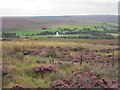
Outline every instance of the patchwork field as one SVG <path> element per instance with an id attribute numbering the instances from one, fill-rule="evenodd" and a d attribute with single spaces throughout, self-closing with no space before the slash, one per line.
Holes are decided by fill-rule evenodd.
<path id="1" fill-rule="evenodd" d="M 3 88 L 118 88 L 118 58 L 119 60 L 118 54 L 120 49 L 118 46 L 118 40 L 88 39 L 58 39 L 52 38 L 54 39 L 2 39 L 2 46 L 3 52 L 2 50 L 3 64 Z"/>

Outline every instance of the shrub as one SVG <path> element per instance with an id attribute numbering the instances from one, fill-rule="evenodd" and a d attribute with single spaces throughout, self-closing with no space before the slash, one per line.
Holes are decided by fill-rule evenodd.
<path id="1" fill-rule="evenodd" d="M 11 86 L 13 87 L 12 88 L 19 89 L 28 88 L 23 86 L 22 85 L 16 84 L 15 84 Z"/>
<path id="2" fill-rule="evenodd" d="M 70 88 L 69 85 L 65 84 L 66 83 L 62 80 L 56 80 L 58 81 L 54 81 L 51 85 L 50 87 L 53 88 Z"/>
<path id="3" fill-rule="evenodd" d="M 75 75 L 75 76 L 69 79 L 59 80 L 55 81 L 51 83 L 51 88 L 118 88 L 118 85 L 116 80 L 112 80 L 112 81 L 104 79 L 104 78 L 99 79 L 98 77 L 93 74 L 93 71 L 85 72 L 81 71 L 80 69 L 76 71 L 78 72 L 80 70 L 80 74 L 79 75 Z"/>
<path id="4" fill-rule="evenodd" d="M 43 72 L 41 73 L 50 72 L 56 72 L 57 70 L 57 68 L 55 66 L 51 65 L 48 66 L 44 65 L 39 65 L 41 66 L 36 66 L 34 69 L 34 70 L 37 74 Z"/>

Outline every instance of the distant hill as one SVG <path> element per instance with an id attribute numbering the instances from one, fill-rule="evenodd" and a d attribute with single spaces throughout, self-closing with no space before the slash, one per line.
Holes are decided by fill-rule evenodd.
<path id="1" fill-rule="evenodd" d="M 92 21 L 105 22 L 114 23 L 118 23 L 118 16 L 116 15 L 82 15 L 78 16 L 45 16 L 35 17 L 38 18 L 55 18 L 69 20 L 67 19 L 78 21 Z"/>
<path id="2" fill-rule="evenodd" d="M 37 17 L 39 16 L 34 17 L 36 16 L 30 17 L 2 17 L 2 28 L 3 32 L 5 32 L 9 30 L 9 31 L 11 30 L 15 31 L 13 30 L 17 30 L 21 31 L 20 30 L 24 31 L 24 29 L 41 29 L 41 28 L 54 26 L 61 25 L 77 25 L 75 24 L 79 25 L 83 25 L 81 24 L 88 25 L 101 25 L 105 23 L 113 25 L 117 25 L 118 21 L 118 16 L 116 15 L 85 15 L 81 16 L 41 16 Z"/>

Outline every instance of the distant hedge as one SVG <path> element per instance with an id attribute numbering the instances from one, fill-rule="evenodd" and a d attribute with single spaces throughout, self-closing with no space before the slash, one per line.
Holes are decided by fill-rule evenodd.
<path id="1" fill-rule="evenodd" d="M 10 33 L 2 32 L 2 38 L 18 38 L 20 37 L 15 34 L 17 33 Z"/>

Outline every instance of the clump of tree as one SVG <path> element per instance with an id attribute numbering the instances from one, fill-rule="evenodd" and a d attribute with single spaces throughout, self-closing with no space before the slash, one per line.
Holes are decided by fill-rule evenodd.
<path id="1" fill-rule="evenodd" d="M 38 35 L 52 35 L 56 33 L 48 31 L 44 31 L 40 33 L 35 34 Z"/>
<path id="2" fill-rule="evenodd" d="M 19 38 L 18 34 L 17 36 L 16 33 L 12 33 L 2 32 L 2 38 Z"/>
<path id="3" fill-rule="evenodd" d="M 47 30 L 52 28 L 49 28 L 43 27 L 42 30 Z"/>

